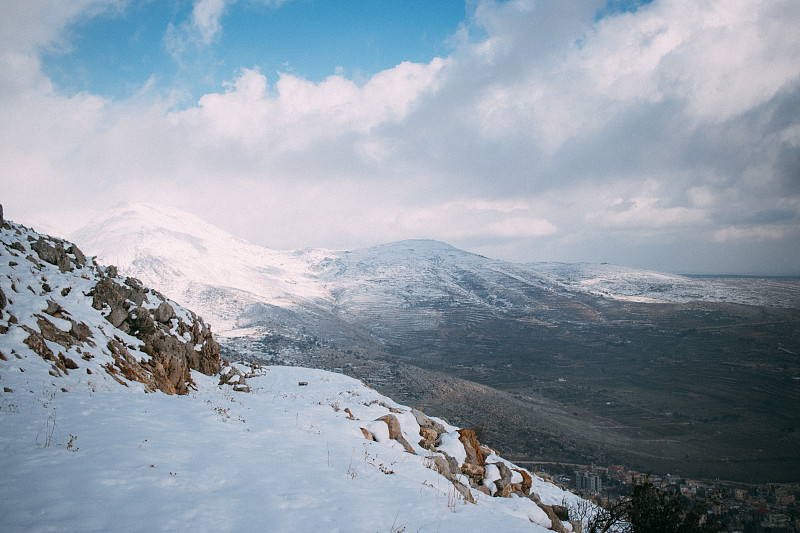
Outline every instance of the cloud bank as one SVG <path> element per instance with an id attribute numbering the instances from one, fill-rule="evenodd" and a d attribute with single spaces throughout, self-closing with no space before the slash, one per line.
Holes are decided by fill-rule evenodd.
<path id="1" fill-rule="evenodd" d="M 325 247 L 353 248 L 406 238 L 435 238 L 486 255 L 517 261 L 604 261 L 672 271 L 800 274 L 800 35 L 800 15 L 793 0 L 719 1 L 655 0 L 631 12 L 604 12 L 605 2 L 480 1 L 453 37 L 453 53 L 424 64 L 405 62 L 360 81 L 336 74 L 316 83 L 288 71 L 271 80 L 254 65 L 242 65 L 223 87 L 186 106 L 167 91 L 145 86 L 132 98 L 119 102 L 88 93 L 64 94 L 41 72 L 40 55 L 55 46 L 68 49 L 71 24 L 110 10 L 124 14 L 124 2 L 14 3 L 3 5 L 0 31 L 0 144 L 6 212 L 10 218 L 40 220 L 65 231 L 101 208 L 124 201 L 166 202 L 195 213 L 251 241 L 277 248 Z M 236 4 L 219 0 L 198 0 L 184 26 L 172 28 L 174 40 L 208 48 L 225 28 L 225 16 Z"/>

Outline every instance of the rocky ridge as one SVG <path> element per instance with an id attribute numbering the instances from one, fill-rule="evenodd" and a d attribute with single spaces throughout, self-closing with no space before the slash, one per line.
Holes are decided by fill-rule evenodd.
<path id="1" fill-rule="evenodd" d="M 500 458 L 496 451 L 478 440 L 474 431 L 445 426 L 446 422 L 429 417 L 417 409 L 407 411 L 413 418 L 405 417 L 401 424 L 403 410 L 384 405 L 391 412 L 374 420 L 361 429 L 366 439 L 381 442 L 391 439 L 397 442 L 408 453 L 416 454 L 415 448 L 404 435 L 403 428 L 414 427 L 405 434 L 414 434 L 418 427 L 420 439 L 417 445 L 427 451 L 424 456 L 428 462 L 428 467 L 436 471 L 450 481 L 466 502 L 476 503 L 472 490 L 478 491 L 488 496 L 508 498 L 513 497 L 530 499 L 542 511 L 530 513 L 529 517 L 531 521 L 558 533 L 580 532 L 582 527 L 580 520 L 570 520 L 569 509 L 564 505 L 543 503 L 539 494 L 533 490 L 533 477 L 528 471 Z"/>
<path id="2" fill-rule="evenodd" d="M 168 394 L 185 394 L 193 384 L 190 371 L 195 370 L 210 376 L 220 372 L 219 345 L 214 339 L 208 325 L 199 317 L 154 290 L 146 288 L 135 278 L 119 276 L 115 266 L 101 267 L 94 258 L 88 259 L 76 245 L 0 218 L 0 332 L 3 336 L 1 358 L 37 356 L 50 365 L 49 374 L 55 377 L 80 374 L 97 382 L 97 373 L 102 374 L 120 383 L 139 382 L 148 391 L 160 390 Z"/>

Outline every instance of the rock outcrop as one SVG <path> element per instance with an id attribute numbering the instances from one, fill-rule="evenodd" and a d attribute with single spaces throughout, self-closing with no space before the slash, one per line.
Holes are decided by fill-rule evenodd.
<path id="1" fill-rule="evenodd" d="M 539 495 L 531 491 L 534 479 L 530 473 L 499 458 L 495 451 L 480 442 L 474 431 L 463 429 L 448 431 L 444 424 L 415 409 L 410 410 L 419 428 L 419 447 L 432 453 L 425 455 L 427 466 L 449 480 L 466 502 L 476 502 L 472 490 L 481 492 L 489 496 L 506 498 L 519 497 L 529 499 L 534 505 L 530 520 L 557 533 L 580 532 L 580 522 L 570 523 L 567 509 L 559 505 L 547 505 L 541 502 Z M 403 434 L 398 417 L 394 414 L 387 414 L 360 428 L 366 439 L 381 442 L 394 440 L 402 444 L 407 452 L 416 453 Z M 458 450 L 458 443 L 463 447 L 463 453 Z"/>
<path id="2" fill-rule="evenodd" d="M 190 370 L 196 370 L 209 376 L 220 372 L 219 345 L 213 338 L 207 325 L 193 313 L 183 317 L 178 317 L 172 305 L 162 300 L 161 296 L 142 287 L 141 283 L 133 278 L 126 278 L 123 283 L 111 276 L 104 276 L 87 295 L 92 296 L 92 307 L 104 312 L 105 318 L 115 327 L 143 341 L 142 351 L 152 358 L 140 365 L 153 376 L 147 385 L 171 394 L 185 394 L 192 384 Z M 122 368 L 120 350 L 111 350 L 119 356 L 116 360 Z M 116 269 L 108 269 L 107 273 L 116 273 Z"/>
<path id="3" fill-rule="evenodd" d="M 250 388 L 246 380 L 247 374 L 236 365 L 231 365 L 226 362 L 223 362 L 223 366 L 220 372 L 220 377 L 219 386 L 228 385 L 232 387 L 235 392 L 250 392 Z"/>
<path id="4" fill-rule="evenodd" d="M 2 219 L 2 253 L 5 271 L 0 290 L 0 334 L 19 335 L 24 345 L 51 365 L 49 372 L 52 376 L 67 375 L 100 354 L 104 360 L 95 370 L 104 371 L 118 382 L 139 381 L 150 391 L 160 390 L 169 394 L 185 394 L 193 385 L 191 370 L 212 376 L 220 371 L 219 345 L 214 339 L 209 327 L 200 317 L 170 301 L 159 293 L 143 286 L 138 279 L 119 277 L 116 267 L 100 267 L 92 258 L 91 263 L 77 246 L 64 240 L 44 235 Z M 98 320 L 92 327 L 74 316 L 86 317 L 97 312 Z M 104 317 L 112 329 L 98 327 Z M 8 305 L 9 300 L 19 300 L 16 305 Z M 86 375 L 93 375 L 92 369 L 86 367 Z M 24 298 L 15 295 L 24 290 Z"/>

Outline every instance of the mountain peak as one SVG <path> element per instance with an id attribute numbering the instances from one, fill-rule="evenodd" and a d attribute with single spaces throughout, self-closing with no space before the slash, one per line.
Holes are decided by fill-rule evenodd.
<path id="1" fill-rule="evenodd" d="M 195 215 L 179 209 L 157 204 L 140 203 L 116 207 L 93 219 L 86 225 L 69 236 L 76 241 L 99 241 L 103 238 L 126 235 L 139 234 L 147 232 L 166 231 L 176 234 L 182 234 L 205 241 L 210 240 L 233 240 L 244 242 L 212 224 Z"/>

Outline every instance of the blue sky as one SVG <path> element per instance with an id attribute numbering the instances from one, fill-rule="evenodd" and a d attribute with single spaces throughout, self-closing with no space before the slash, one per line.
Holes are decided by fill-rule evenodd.
<path id="1" fill-rule="evenodd" d="M 129 202 L 161 203 L 190 211 L 247 240 L 272 248 L 355 248 L 409 238 L 433 238 L 488 256 L 514 261 L 590 261 L 689 273 L 800 274 L 800 16 L 794 0 L 748 2 L 672 0 L 345 1 L 335 0 L 33 0 L 0 3 L 0 124 L 0 163 L 5 187 L 2 201 L 8 217 L 65 235 L 108 206 Z"/>
<path id="2" fill-rule="evenodd" d="M 364 79 L 404 61 L 427 62 L 435 57 L 448 55 L 452 50 L 449 40 L 466 17 L 468 8 L 463 1 L 445 0 L 434 2 L 422 0 L 396 2 L 367 0 L 296 0 L 279 6 L 244 0 L 226 5 L 219 16 L 220 29 L 206 42 L 195 42 L 185 25 L 192 20 L 192 2 L 146 1 L 133 2 L 122 12 L 112 10 L 70 27 L 70 43 L 66 49 L 54 49 L 43 55 L 43 70 L 65 93 L 86 91 L 118 99 L 131 97 L 152 78 L 159 89 L 183 88 L 195 100 L 208 91 L 216 90 L 241 68 L 256 68 L 273 80 L 279 72 L 291 72 L 311 81 L 320 81 L 333 74 L 342 73 L 352 78 Z"/>

